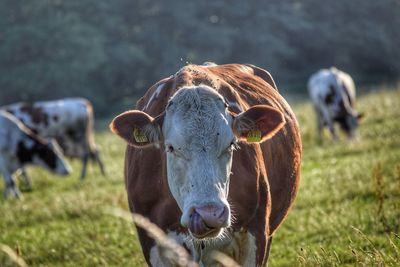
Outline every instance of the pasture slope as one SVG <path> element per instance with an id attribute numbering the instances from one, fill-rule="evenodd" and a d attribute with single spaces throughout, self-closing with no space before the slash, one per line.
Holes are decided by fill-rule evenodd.
<path id="1" fill-rule="evenodd" d="M 292 103 L 301 125 L 303 140 L 302 182 L 296 203 L 284 224 L 275 235 L 270 258 L 270 266 L 397 266 L 400 260 L 400 88 L 396 90 L 384 90 L 373 92 L 358 99 L 357 108 L 366 114 L 360 130 L 361 139 L 354 142 L 341 142 L 337 144 L 328 141 L 318 144 L 315 140 L 316 133 L 314 115 L 310 104 Z M 123 178 L 124 143 L 105 130 L 96 136 L 109 175 L 103 178 L 95 166 L 89 166 L 88 177 L 82 183 L 78 179 L 80 166 L 78 161 L 72 163 L 74 174 L 67 178 L 56 177 L 41 169 L 27 169 L 32 178 L 34 190 L 30 192 L 24 191 L 24 200 L 0 200 L 0 242 L 13 249 L 31 266 L 145 266 L 135 231 L 130 222 L 107 214 L 107 208 L 115 207 L 127 210 L 127 204 Z M 15 266 L 5 253 L 0 250 L 0 266 Z M 1 180 L 0 191 L 4 188 Z"/>

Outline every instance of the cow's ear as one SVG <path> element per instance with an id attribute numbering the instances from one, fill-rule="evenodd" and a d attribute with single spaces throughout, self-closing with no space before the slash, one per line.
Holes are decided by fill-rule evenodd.
<path id="1" fill-rule="evenodd" d="M 241 113 L 234 118 L 233 123 L 233 130 L 236 136 L 239 140 L 244 141 L 251 143 L 259 143 L 267 140 L 277 133 L 283 126 L 285 124 L 285 120 L 282 112 L 275 108 L 269 106 L 263 105 L 258 105 L 252 107 L 246 111 Z"/>
<path id="2" fill-rule="evenodd" d="M 162 138 L 162 133 L 161 129 L 164 116 L 162 114 L 155 118 L 141 111 L 136 110 L 132 110 L 123 113 L 114 118 L 111 123 L 110 126 L 111 131 L 121 137 L 130 145 L 138 147 L 141 147 L 161 142 Z"/>

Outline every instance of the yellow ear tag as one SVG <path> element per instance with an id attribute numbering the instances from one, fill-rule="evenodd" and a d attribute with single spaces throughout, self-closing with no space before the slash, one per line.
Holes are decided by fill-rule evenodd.
<path id="1" fill-rule="evenodd" d="M 261 131 L 259 130 L 250 130 L 247 134 L 247 142 L 260 142 L 261 140 Z"/>
<path id="2" fill-rule="evenodd" d="M 137 143 L 144 143 L 148 142 L 148 139 L 144 133 L 140 128 L 134 128 L 133 135 L 134 138 Z"/>

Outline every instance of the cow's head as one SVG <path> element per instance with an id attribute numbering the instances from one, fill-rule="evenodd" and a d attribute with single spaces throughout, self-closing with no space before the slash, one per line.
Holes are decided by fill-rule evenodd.
<path id="1" fill-rule="evenodd" d="M 335 103 L 336 111 L 336 117 L 335 119 L 338 123 L 349 139 L 357 138 L 358 132 L 359 122 L 364 117 L 363 113 L 358 113 L 353 107 L 350 101 L 349 95 L 346 93 L 347 89 L 346 89 L 345 85 L 341 84 L 338 91 L 338 95 L 340 96 Z"/>
<path id="2" fill-rule="evenodd" d="M 24 149 L 31 150 L 27 153 L 32 155 L 32 163 L 43 167 L 59 175 L 66 175 L 70 174 L 71 170 L 70 166 L 66 161 L 63 155 L 62 151 L 57 142 L 53 139 L 49 140 L 49 141 L 38 138 L 39 137 L 32 136 L 34 144 L 29 148 L 28 146 Z"/>
<path id="3" fill-rule="evenodd" d="M 230 113 L 222 96 L 215 90 L 206 86 L 180 88 L 170 100 L 164 113 L 155 119 L 143 112 L 135 110 L 122 113 L 113 120 L 110 126 L 112 131 L 120 136 L 133 146 L 141 147 L 156 143 L 165 148 L 167 161 L 167 173 L 169 188 L 178 205 L 182 212 L 181 224 L 189 229 L 193 237 L 200 239 L 216 237 L 221 233 L 223 229 L 230 226 L 231 220 L 231 210 L 227 200 L 233 153 L 237 146 L 238 141 L 260 143 L 272 137 L 284 125 L 285 121 L 282 113 L 273 107 L 261 105 L 252 107 L 246 111 L 236 115 Z"/>
<path id="4" fill-rule="evenodd" d="M 345 111 L 343 115 L 336 118 L 336 120 L 349 139 L 357 138 L 358 134 L 358 129 L 360 120 L 364 117 L 363 113 L 358 113 L 352 109 L 345 110 Z"/>

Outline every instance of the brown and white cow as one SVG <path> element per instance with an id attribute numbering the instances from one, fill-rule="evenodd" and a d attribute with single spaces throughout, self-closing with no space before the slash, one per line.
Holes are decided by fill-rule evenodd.
<path id="1" fill-rule="evenodd" d="M 270 74 L 264 70 L 254 66 L 237 64 L 219 65 L 187 65 L 172 76 L 164 79 L 153 85 L 138 102 L 135 109 L 118 115 L 110 125 L 111 129 L 128 143 L 125 161 L 125 177 L 130 211 L 146 216 L 186 248 L 201 266 L 214 266 L 211 251 L 217 250 L 226 254 L 244 266 L 266 266 L 273 233 L 282 222 L 293 202 L 298 191 L 300 175 L 301 143 L 299 128 L 291 108 L 279 93 Z M 171 266 L 164 255 L 164 251 L 141 229 L 137 229 L 146 261 L 152 266 Z"/>
<path id="2" fill-rule="evenodd" d="M 319 138 L 321 139 L 324 126 L 328 127 L 332 136 L 333 140 L 337 140 L 337 135 L 335 130 L 334 123 L 337 122 L 341 128 L 347 135 L 350 138 L 355 138 L 359 124 L 359 119 L 363 116 L 354 110 L 355 102 L 355 87 L 353 79 L 348 74 L 333 67 L 329 69 L 322 69 L 311 76 L 308 82 L 308 91 L 313 104 L 317 119 L 317 127 Z"/>
<path id="3" fill-rule="evenodd" d="M 12 114 L 16 117 L 35 133 L 44 138 L 55 138 L 63 150 L 65 156 L 73 158 L 80 158 L 82 162 L 81 179 L 86 176 L 86 172 L 88 160 L 91 159 L 97 162 L 103 175 L 104 175 L 104 169 L 103 164 L 100 158 L 98 150 L 94 141 L 93 127 L 94 121 L 93 109 L 91 104 L 88 100 L 81 98 L 66 98 L 66 99 L 51 101 L 43 101 L 31 103 L 15 103 L 1 108 Z"/>
<path id="4" fill-rule="evenodd" d="M 6 198 L 9 194 L 13 194 L 15 197 L 19 197 L 20 193 L 13 179 L 13 174 L 24 166 L 30 164 L 44 167 L 55 173 L 61 175 L 65 175 L 69 174 L 69 167 L 64 160 L 63 156 L 56 142 L 50 142 L 43 140 L 22 124 L 19 120 L 9 113 L 4 111 L 0 111 L 0 172 L 3 176 L 5 181 L 5 190 L 4 195 Z M 29 183 L 26 176 L 24 182 Z"/>

